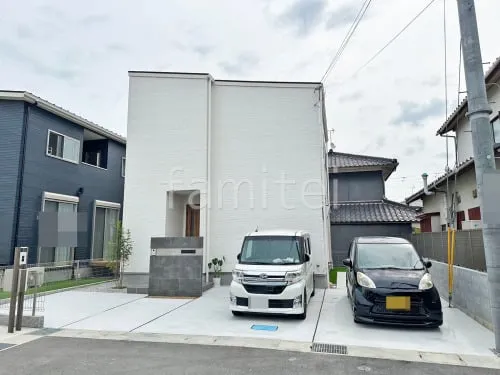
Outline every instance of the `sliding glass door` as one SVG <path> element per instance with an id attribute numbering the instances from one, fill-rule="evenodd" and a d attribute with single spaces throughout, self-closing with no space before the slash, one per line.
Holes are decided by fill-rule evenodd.
<path id="1" fill-rule="evenodd" d="M 111 259 L 112 255 L 112 246 L 111 244 L 114 239 L 116 228 L 116 224 L 119 218 L 119 209 L 117 208 L 95 206 L 94 224 L 93 247 L 93 252 L 92 259 Z"/>
<path id="2" fill-rule="evenodd" d="M 73 261 L 74 252 L 74 248 L 67 246 L 59 246 L 57 247 L 42 247 L 40 251 L 40 263 L 67 263 Z M 43 211 L 45 212 L 60 213 L 77 212 L 77 203 L 51 200 L 44 200 Z"/>

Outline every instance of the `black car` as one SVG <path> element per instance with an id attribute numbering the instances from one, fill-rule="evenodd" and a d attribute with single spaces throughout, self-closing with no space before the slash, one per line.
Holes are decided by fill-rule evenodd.
<path id="1" fill-rule="evenodd" d="M 355 323 L 379 323 L 393 325 L 402 325 L 439 327 L 443 322 L 442 306 L 439 294 L 428 271 L 431 266 L 430 261 L 424 261 L 419 255 L 411 243 L 404 239 L 393 237 L 358 237 L 353 240 L 350 246 L 348 258 L 343 261 L 344 265 L 349 268 L 346 274 L 347 295 L 350 301 Z"/>

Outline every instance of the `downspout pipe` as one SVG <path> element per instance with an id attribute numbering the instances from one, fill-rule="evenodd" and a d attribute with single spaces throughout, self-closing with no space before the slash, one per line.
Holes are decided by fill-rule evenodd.
<path id="1" fill-rule="evenodd" d="M 208 76 L 207 81 L 207 121 L 206 119 L 207 132 L 206 136 L 207 140 L 206 145 L 207 145 L 206 166 L 206 191 L 205 224 L 206 231 L 204 240 L 205 254 L 205 264 L 204 266 L 206 270 L 205 275 L 207 285 L 210 279 L 209 274 L 209 269 L 207 265 L 209 261 L 210 237 L 211 223 L 210 219 L 211 201 L 211 141 L 212 143 L 211 134 L 211 119 L 212 113 L 211 109 L 212 105 L 211 99 L 212 87 L 212 80 L 211 76 Z"/>
<path id="2" fill-rule="evenodd" d="M 19 156 L 18 174 L 17 183 L 15 202 L 15 218 L 13 227 L 13 231 L 11 241 L 10 258 L 13 263 L 14 259 L 14 247 L 21 245 L 18 243 L 19 239 L 19 231 L 21 211 L 22 191 L 23 187 L 24 171 L 25 163 L 26 143 L 28 123 L 29 121 L 30 104 L 24 102 L 24 108 L 21 141 Z"/>
<path id="3" fill-rule="evenodd" d="M 426 196 L 434 195 L 437 193 L 441 193 L 445 194 L 445 199 L 447 218 L 447 223 L 448 227 L 450 226 L 449 213 L 448 195 L 446 190 L 443 190 L 435 188 L 434 191 L 430 191 L 428 187 L 428 175 L 429 174 L 426 173 L 422 174 L 424 189 L 423 187 L 424 194 L 428 195 Z"/>

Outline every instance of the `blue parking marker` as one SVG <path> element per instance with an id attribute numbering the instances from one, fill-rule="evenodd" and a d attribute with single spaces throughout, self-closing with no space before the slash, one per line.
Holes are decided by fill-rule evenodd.
<path id="1" fill-rule="evenodd" d="M 279 326 L 267 325 L 253 325 L 252 324 L 251 329 L 255 330 L 270 331 L 277 331 L 278 327 Z"/>

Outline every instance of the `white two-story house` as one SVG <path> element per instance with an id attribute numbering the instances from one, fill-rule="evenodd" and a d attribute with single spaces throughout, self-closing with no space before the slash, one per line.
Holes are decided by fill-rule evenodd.
<path id="1" fill-rule="evenodd" d="M 304 230 L 311 234 L 311 257 L 318 286 L 327 284 L 328 263 L 330 259 L 330 237 L 327 150 L 328 135 L 325 111 L 324 89 L 321 83 L 295 82 L 268 82 L 216 80 L 210 74 L 192 73 L 135 72 L 129 72 L 127 173 L 125 179 L 124 226 L 131 231 L 134 248 L 126 273 L 145 276 L 149 273 L 150 241 L 152 237 L 202 237 L 205 269 L 210 259 L 225 257 L 223 272 L 229 277 L 241 248 L 244 235 L 255 230 L 281 229 Z"/>
<path id="2" fill-rule="evenodd" d="M 481 228 L 481 219 L 480 198 L 478 198 L 473 155 L 472 135 L 469 121 L 466 116 L 467 110 L 467 98 L 465 98 L 440 128 L 437 132 L 438 136 L 452 136 L 450 144 L 456 144 L 456 166 L 442 176 L 428 184 L 429 195 L 422 189 L 406 199 L 407 205 L 420 200 L 423 210 L 420 216 L 421 232 L 432 232 L 446 230 L 447 218 L 447 213 L 451 211 L 452 225 L 459 230 Z M 491 118 L 491 125 L 493 130 L 495 154 L 497 169 L 500 168 L 500 83 L 500 58 L 498 58 L 485 74 L 485 78 L 488 100 L 492 109 Z"/>

